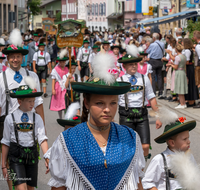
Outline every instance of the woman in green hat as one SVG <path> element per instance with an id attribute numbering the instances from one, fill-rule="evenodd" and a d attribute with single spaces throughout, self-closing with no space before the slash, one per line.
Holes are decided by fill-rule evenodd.
<path id="1" fill-rule="evenodd" d="M 64 78 L 67 73 L 68 73 L 68 69 L 66 66 L 66 61 L 70 58 L 66 57 L 67 51 L 68 50 L 65 49 L 61 50 L 59 57 L 57 57 L 57 61 L 60 63 L 52 70 L 51 74 L 52 82 L 52 95 L 50 105 L 50 110 L 53 111 L 57 111 L 60 119 L 62 119 L 62 111 L 66 109 L 65 102 L 65 93 L 66 95 L 65 80 Z"/>
<path id="2" fill-rule="evenodd" d="M 52 177 L 48 184 L 54 189 L 59 188 L 57 189 L 63 190 L 67 188 L 72 189 L 110 190 L 119 189 L 123 190 L 128 189 L 134 190 L 138 189 L 142 189 L 141 179 L 145 162 L 142 148 L 139 136 L 131 129 L 125 126 L 112 122 L 116 113 L 118 105 L 118 95 L 128 92 L 130 89 L 130 84 L 126 82 L 116 82 L 116 78 L 119 73 L 114 64 L 115 61 L 112 56 L 108 54 L 100 53 L 93 59 L 93 66 L 94 76 L 84 83 L 80 82 L 72 82 L 72 87 L 75 92 L 83 93 L 84 98 L 83 105 L 83 111 L 81 119 L 82 123 L 61 133 L 51 148 L 51 154 L 49 164 L 50 171 Z"/>

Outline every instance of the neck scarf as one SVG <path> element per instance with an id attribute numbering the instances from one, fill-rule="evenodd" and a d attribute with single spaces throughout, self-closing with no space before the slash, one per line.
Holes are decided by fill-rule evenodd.
<path id="1" fill-rule="evenodd" d="M 114 189 L 118 185 L 125 174 L 135 154 L 136 148 L 136 135 L 134 131 L 125 126 L 121 126 L 115 123 L 111 123 L 111 127 L 108 139 L 105 156 L 89 129 L 86 122 L 80 124 L 75 127 L 70 129 L 63 132 L 63 136 L 68 150 L 73 160 L 77 165 L 81 171 L 93 186 L 97 190 L 107 190 Z"/>

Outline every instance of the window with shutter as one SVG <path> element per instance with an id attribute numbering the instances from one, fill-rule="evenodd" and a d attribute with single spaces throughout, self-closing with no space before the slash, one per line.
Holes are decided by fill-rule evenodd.
<path id="1" fill-rule="evenodd" d="M 98 4 L 96 4 L 96 14 L 98 17 Z"/>
<path id="2" fill-rule="evenodd" d="M 90 3 L 87 8 L 88 14 L 89 16 L 90 14 Z"/>
<path id="3" fill-rule="evenodd" d="M 94 15 L 94 4 L 92 4 L 92 15 Z"/>
<path id="4" fill-rule="evenodd" d="M 99 5 L 99 15 L 101 15 L 101 2 Z"/>
<path id="5" fill-rule="evenodd" d="M 104 10 L 103 14 L 106 15 L 106 3 L 104 1 L 104 6 L 103 10 Z"/>
<path id="6" fill-rule="evenodd" d="M 101 5 L 101 15 L 103 15 L 103 2 Z"/>

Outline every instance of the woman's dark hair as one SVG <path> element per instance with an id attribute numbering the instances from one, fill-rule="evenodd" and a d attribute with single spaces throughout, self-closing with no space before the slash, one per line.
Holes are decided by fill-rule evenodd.
<path id="1" fill-rule="evenodd" d="M 86 108 L 84 103 L 84 99 L 83 102 L 83 107 L 82 111 L 81 122 L 87 122 L 88 120 L 88 116 L 89 112 Z M 90 100 L 91 94 L 87 93 L 83 93 L 83 97 L 88 103 Z"/>

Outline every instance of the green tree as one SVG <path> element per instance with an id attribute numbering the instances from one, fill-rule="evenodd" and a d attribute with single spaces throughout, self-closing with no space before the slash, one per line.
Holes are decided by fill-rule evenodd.
<path id="1" fill-rule="evenodd" d="M 54 22 L 58 22 L 62 21 L 61 15 L 61 11 L 59 11 L 56 15 L 56 21 Z"/>
<path id="2" fill-rule="evenodd" d="M 187 26 L 184 31 L 187 32 L 189 32 L 190 33 L 189 38 L 193 39 L 191 38 L 193 38 L 193 33 L 195 30 L 200 31 L 200 20 L 199 19 L 196 21 L 195 22 L 191 19 L 187 21 Z"/>
<path id="3" fill-rule="evenodd" d="M 27 4 L 30 9 L 30 13 L 31 12 L 33 16 L 38 15 L 40 12 L 40 5 L 42 4 L 41 1 L 42 0 L 28 0 Z"/>

